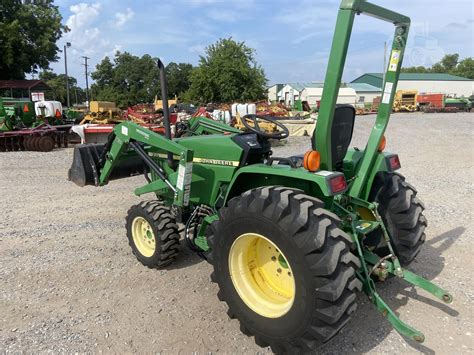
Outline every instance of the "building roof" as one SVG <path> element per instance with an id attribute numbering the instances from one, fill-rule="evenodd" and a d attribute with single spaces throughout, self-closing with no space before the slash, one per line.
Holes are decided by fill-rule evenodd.
<path id="1" fill-rule="evenodd" d="M 348 87 L 352 88 L 357 92 L 375 92 L 379 93 L 381 92 L 381 88 L 365 83 L 350 83 L 349 82 Z"/>
<path id="2" fill-rule="evenodd" d="M 300 92 L 304 89 L 307 88 L 321 88 L 325 85 L 323 83 L 307 82 L 298 82 L 294 83 L 291 83 L 285 84 L 290 86 Z"/>
<path id="3" fill-rule="evenodd" d="M 306 95 L 311 96 L 321 96 L 323 91 L 323 87 L 314 87 L 310 88 L 305 88 L 305 91 Z M 356 94 L 356 90 L 350 87 L 341 87 L 339 90 L 339 96 L 355 96 Z"/>
<path id="4" fill-rule="evenodd" d="M 269 89 L 275 87 L 276 87 L 276 91 L 277 91 L 281 90 L 284 86 L 286 84 L 277 83 L 272 85 L 271 85 L 266 88 Z"/>
<path id="5" fill-rule="evenodd" d="M 462 77 L 450 74 L 442 73 L 400 73 L 399 80 L 418 81 L 472 81 L 472 79 Z M 353 82 L 365 76 L 369 76 L 374 77 L 378 79 L 383 79 L 383 73 L 366 73 L 357 78 L 352 81 Z"/>
<path id="6" fill-rule="evenodd" d="M 41 80 L 0 80 L 0 89 L 16 89 L 33 90 L 31 89 L 40 90 L 51 90 L 51 89 L 46 83 Z"/>

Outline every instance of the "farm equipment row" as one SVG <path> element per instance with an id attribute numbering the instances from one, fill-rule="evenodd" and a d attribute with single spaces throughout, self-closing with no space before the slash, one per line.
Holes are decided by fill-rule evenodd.
<path id="1" fill-rule="evenodd" d="M 420 94 L 415 90 L 398 90 L 396 93 L 393 104 L 393 112 L 412 112 L 419 111 L 427 113 L 434 113 L 443 112 L 448 113 L 467 112 L 471 111 L 473 104 L 471 98 L 459 97 L 450 97 L 441 93 L 424 93 Z M 356 114 L 360 115 L 376 113 L 380 104 L 381 99 L 380 95 L 374 99 L 370 108 L 358 109 Z"/>
<path id="2" fill-rule="evenodd" d="M 67 136 L 71 125 L 53 126 L 46 124 L 42 124 L 34 128 L 3 132 L 0 132 L 0 152 L 15 151 L 35 151 L 48 152 L 52 150 L 56 147 L 59 148 L 68 146 Z"/>
<path id="3" fill-rule="evenodd" d="M 34 103 L 30 101 L 8 98 L 0 98 L 0 152 L 13 151 L 35 151 L 48 152 L 52 150 L 56 147 L 67 147 L 67 138 L 68 132 L 72 125 L 63 125 L 62 114 L 62 108 L 59 102 L 42 102 Z"/>

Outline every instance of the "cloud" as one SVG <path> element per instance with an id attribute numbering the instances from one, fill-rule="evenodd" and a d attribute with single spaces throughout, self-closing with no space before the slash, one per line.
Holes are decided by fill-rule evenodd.
<path id="1" fill-rule="evenodd" d="M 76 32 L 80 29 L 82 29 L 89 25 L 93 23 L 100 13 L 101 5 L 100 3 L 89 4 L 83 3 L 78 3 L 78 4 L 70 6 L 70 10 L 73 14 L 68 19 L 66 22 L 67 27 L 71 30 L 71 33 Z"/>
<path id="2" fill-rule="evenodd" d="M 215 21 L 226 22 L 228 23 L 237 21 L 238 17 L 235 11 L 220 9 L 213 9 L 208 11 L 207 10 L 206 14 L 210 19 Z"/>
<path id="3" fill-rule="evenodd" d="M 332 8 L 324 4 L 321 6 L 315 2 L 303 2 L 302 4 L 298 5 L 291 4 L 291 6 L 287 8 L 283 8 L 273 19 L 277 22 L 292 26 L 298 30 L 317 29 L 322 29 L 324 28 L 335 19 L 336 14 Z"/>
<path id="4" fill-rule="evenodd" d="M 199 45 L 194 45 L 189 47 L 189 52 L 198 54 L 199 55 L 204 55 L 205 53 L 206 46 L 202 44 L 197 44 Z"/>
<path id="5" fill-rule="evenodd" d="M 70 31 L 64 35 L 64 40 L 72 44 L 71 50 L 72 54 L 71 59 L 80 57 L 84 55 L 91 56 L 100 52 L 104 53 L 109 44 L 108 41 L 104 40 L 100 29 L 94 25 L 101 13 L 101 4 L 99 3 L 88 4 L 84 3 L 79 3 L 71 6 L 70 7 L 71 14 L 65 23 L 69 27 Z"/>
<path id="6" fill-rule="evenodd" d="M 461 23 L 457 23 L 453 22 L 446 25 L 447 30 L 448 29 L 459 29 L 463 30 L 468 29 L 468 25 Z"/>
<path id="7" fill-rule="evenodd" d="M 114 27 L 120 28 L 121 27 L 126 23 L 133 18 L 134 14 L 134 13 L 131 8 L 127 8 L 125 12 L 119 12 L 115 13 L 115 16 Z"/>
<path id="8" fill-rule="evenodd" d="M 122 52 L 123 50 L 123 46 L 121 45 L 116 44 L 111 50 L 105 53 L 103 57 L 105 58 L 107 55 L 110 58 L 114 58 L 115 55 L 117 51 Z"/>
<path id="9" fill-rule="evenodd" d="M 70 31 L 64 34 L 61 43 L 70 42 L 72 46 L 68 50 L 68 61 L 71 75 L 76 77 L 81 85 L 83 81 L 83 60 L 82 56 L 89 56 L 91 66 L 95 63 L 99 61 L 107 55 L 113 55 L 115 51 L 121 49 L 120 45 L 113 42 L 107 31 L 108 31 L 107 25 L 100 19 L 103 15 L 102 6 L 99 2 L 95 3 L 78 3 L 70 6 L 69 8 L 71 15 L 67 18 L 65 23 Z M 58 62 L 53 68 L 61 68 L 62 63 Z"/>

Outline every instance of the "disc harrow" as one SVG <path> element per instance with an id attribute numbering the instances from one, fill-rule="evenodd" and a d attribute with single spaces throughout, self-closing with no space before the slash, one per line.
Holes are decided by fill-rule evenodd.
<path id="1" fill-rule="evenodd" d="M 66 148 L 68 145 L 67 136 L 70 126 L 61 126 L 58 128 L 44 124 L 32 129 L 26 129 L 14 131 L 0 132 L 0 152 L 19 151 L 34 151 L 47 152 L 51 151 L 55 148 Z"/>

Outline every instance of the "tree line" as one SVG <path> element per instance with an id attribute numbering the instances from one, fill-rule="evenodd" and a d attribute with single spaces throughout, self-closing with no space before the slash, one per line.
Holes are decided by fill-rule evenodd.
<path id="1" fill-rule="evenodd" d="M 194 66 L 188 63 L 180 63 L 170 62 L 166 67 L 166 73 L 168 85 L 168 98 L 178 97 L 181 101 L 204 104 L 210 102 L 252 101 L 262 99 L 266 96 L 266 87 L 267 81 L 264 71 L 256 62 L 254 56 L 255 51 L 247 46 L 242 42 L 236 42 L 232 38 L 222 39 L 207 47 L 205 55 L 200 57 L 199 66 Z M 139 103 L 152 103 L 156 97 L 161 99 L 159 72 L 157 64 L 157 59 L 147 54 L 140 57 L 128 53 L 118 51 L 112 59 L 107 56 L 97 65 L 91 75 L 93 82 L 90 89 L 91 100 L 113 101 L 120 107 L 125 107 Z M 56 74 L 50 71 L 42 71 L 38 77 L 43 80 L 53 89 L 53 93 L 47 97 L 66 102 L 65 74 Z M 83 89 L 77 87 L 77 80 L 69 76 L 71 102 L 75 103 L 75 96 L 85 99 L 85 93 Z"/>
<path id="2" fill-rule="evenodd" d="M 471 79 L 474 79 L 474 60 L 472 57 L 468 57 L 461 60 L 460 61 L 459 54 L 455 53 L 445 55 L 440 61 L 434 64 L 430 67 L 420 66 L 415 66 L 403 68 L 402 67 L 401 71 L 407 73 L 445 73 L 459 76 Z"/>
<path id="3" fill-rule="evenodd" d="M 181 101 L 197 103 L 243 101 L 259 100 L 265 98 L 267 81 L 263 69 L 257 64 L 254 56 L 255 51 L 243 42 L 238 42 L 230 38 L 220 40 L 206 48 L 205 55 L 200 57 L 199 65 L 195 67 L 187 63 L 169 63 L 166 67 L 169 98 L 178 97 Z M 149 55 L 135 56 L 127 52 L 117 52 L 112 60 L 106 56 L 97 66 L 91 77 L 95 82 L 91 87 L 92 97 L 99 100 L 115 101 L 120 107 L 138 103 L 153 102 L 155 95 L 161 98 L 159 76 L 159 71 L 156 64 L 157 58 L 153 58 Z"/>

